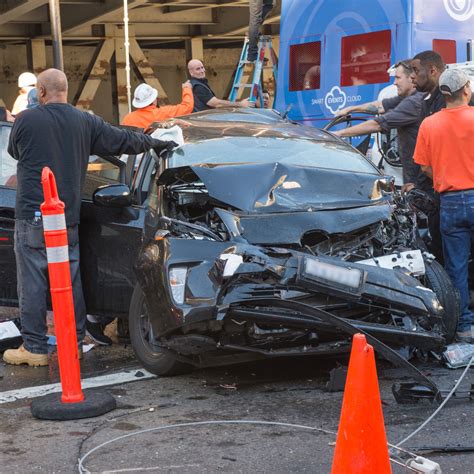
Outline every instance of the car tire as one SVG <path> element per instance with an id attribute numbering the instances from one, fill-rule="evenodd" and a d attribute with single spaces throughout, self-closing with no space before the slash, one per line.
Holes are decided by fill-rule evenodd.
<path id="1" fill-rule="evenodd" d="M 460 314 L 460 302 L 459 295 L 452 283 L 448 275 L 440 263 L 434 261 L 432 262 L 425 262 L 425 270 L 426 268 L 425 278 L 426 286 L 434 291 L 444 309 L 443 324 L 444 322 L 443 334 L 448 345 L 454 340 Z"/>
<path id="2" fill-rule="evenodd" d="M 152 330 L 147 309 L 145 296 L 138 283 L 134 289 L 131 301 L 129 315 L 129 327 L 131 343 L 136 356 L 145 369 L 156 375 L 167 376 L 182 374 L 192 370 L 192 366 L 179 361 L 168 353 L 162 352 L 157 344 L 150 341 Z"/>

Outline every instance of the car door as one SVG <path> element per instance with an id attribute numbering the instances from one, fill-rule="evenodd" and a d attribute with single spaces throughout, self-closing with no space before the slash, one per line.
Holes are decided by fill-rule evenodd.
<path id="1" fill-rule="evenodd" d="M 123 155 L 120 160 L 115 157 L 91 157 L 85 181 L 81 211 L 80 234 L 81 256 L 81 273 L 88 314 L 123 317 L 128 314 L 129 305 L 135 282 L 134 266 L 141 244 L 145 207 L 142 193 L 137 191 L 144 185 L 143 165 L 150 159 L 142 160 L 136 172 L 137 157 L 132 155 Z M 133 205 L 125 208 L 101 207 L 93 203 L 93 193 L 100 186 L 119 183 L 129 184 L 132 189 Z"/>
<path id="2" fill-rule="evenodd" d="M 0 122 L 0 283 L 0 306 L 18 306 L 18 301 L 16 284 L 16 268 L 14 250 L 14 217 L 16 190 L 16 172 L 17 162 L 8 153 L 8 140 L 12 126 L 12 122 Z"/>

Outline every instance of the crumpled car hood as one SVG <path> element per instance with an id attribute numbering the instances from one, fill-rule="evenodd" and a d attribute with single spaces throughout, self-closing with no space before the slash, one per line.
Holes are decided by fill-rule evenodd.
<path id="1" fill-rule="evenodd" d="M 389 220 L 391 213 L 390 203 L 381 203 L 380 205 L 334 210 L 327 210 L 315 212 L 302 212 L 247 215 L 238 215 L 221 209 L 217 210 L 228 229 L 234 235 L 239 234 L 250 243 L 260 245 L 274 245 L 301 244 L 301 239 L 306 232 L 313 231 L 321 231 L 328 234 L 349 233 L 354 231 L 379 222 Z"/>
<path id="2" fill-rule="evenodd" d="M 387 198 L 382 195 L 379 184 L 384 179 L 377 175 L 287 165 L 276 162 L 274 163 L 249 163 L 210 165 L 205 164 L 187 167 L 168 169 L 159 178 L 160 183 L 164 184 L 171 181 L 171 178 L 187 174 L 192 171 L 206 187 L 211 197 L 244 212 L 261 214 L 338 209 L 346 209 L 387 203 Z"/>

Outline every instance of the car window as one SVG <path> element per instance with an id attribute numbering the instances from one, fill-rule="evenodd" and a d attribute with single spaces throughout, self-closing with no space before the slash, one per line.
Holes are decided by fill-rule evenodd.
<path id="1" fill-rule="evenodd" d="M 293 165 L 362 173 L 379 174 L 376 168 L 362 155 L 350 147 L 338 141 L 322 141 L 318 140 L 268 137 L 225 137 L 217 139 L 211 139 L 186 144 L 175 151 L 168 161 L 170 168 L 193 165 L 209 165 L 247 163 L 271 163 L 276 162 Z"/>
<path id="2" fill-rule="evenodd" d="M 82 195 L 83 198 L 88 199 L 92 199 L 93 192 L 100 186 L 121 183 L 120 168 L 117 164 L 112 163 L 104 158 L 94 155 L 90 156 L 84 185 Z"/>
<path id="3" fill-rule="evenodd" d="M 143 159 L 141 159 L 138 169 L 137 169 L 132 187 L 133 199 L 134 203 L 141 205 L 145 204 L 149 196 L 150 187 L 152 179 L 155 175 L 155 160 L 153 159 L 151 154 L 148 153 L 143 155 Z"/>
<path id="4" fill-rule="evenodd" d="M 0 128 L 0 185 L 13 188 L 16 188 L 16 175 L 17 161 L 13 159 L 7 150 L 9 137 L 11 130 L 11 126 L 7 125 L 1 125 Z"/>

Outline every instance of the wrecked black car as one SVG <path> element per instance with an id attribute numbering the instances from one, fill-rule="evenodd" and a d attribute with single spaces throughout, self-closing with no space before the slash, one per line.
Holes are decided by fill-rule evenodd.
<path id="1" fill-rule="evenodd" d="M 176 125 L 182 129 L 185 143 L 153 168 L 147 200 L 143 245 L 136 262 L 137 283 L 131 300 L 129 321 L 132 343 L 138 359 L 151 372 L 162 375 L 179 373 L 192 367 L 234 363 L 267 357 L 341 353 L 349 349 L 351 334 L 362 331 L 383 347 L 402 348 L 439 349 L 454 337 L 459 310 L 456 294 L 444 270 L 426 250 L 418 235 L 415 212 L 396 191 L 390 178 L 384 176 L 358 151 L 329 133 L 279 120 L 264 123 L 215 120 L 211 111 L 208 120 L 202 116 L 171 120 L 164 127 Z"/>

